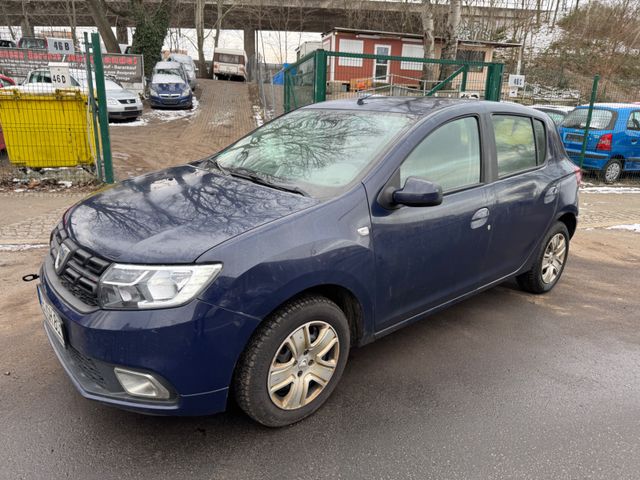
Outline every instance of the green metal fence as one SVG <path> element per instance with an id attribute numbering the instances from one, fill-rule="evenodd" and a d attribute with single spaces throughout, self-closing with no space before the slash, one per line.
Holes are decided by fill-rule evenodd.
<path id="1" fill-rule="evenodd" d="M 306 105 L 331 99 L 357 97 L 371 94 L 393 96 L 418 96 L 465 97 L 499 101 L 501 94 L 503 67 L 502 63 L 430 59 L 316 50 L 285 69 L 284 74 L 284 110 L 288 111 Z M 448 68 L 446 79 L 440 79 L 442 68 Z"/>
<path id="2" fill-rule="evenodd" d="M 546 78 L 538 78 L 534 74 L 525 76 L 526 82 L 522 88 L 511 88 L 508 83 L 508 75 L 504 75 L 503 94 L 506 100 L 533 107 L 546 112 L 558 125 L 558 130 L 568 155 L 574 163 L 583 170 L 583 180 L 586 185 L 593 184 L 637 185 L 640 181 L 640 102 L 640 93 L 637 87 L 621 85 L 619 79 L 597 75 L 591 78 L 564 78 L 561 87 L 548 85 L 553 82 Z M 577 112 L 571 113 L 575 107 L 580 107 Z"/>

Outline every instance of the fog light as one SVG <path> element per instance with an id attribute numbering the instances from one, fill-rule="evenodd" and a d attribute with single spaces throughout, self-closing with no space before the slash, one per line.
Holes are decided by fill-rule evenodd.
<path id="1" fill-rule="evenodd" d="M 169 399 L 170 393 L 153 375 L 124 369 L 116 367 L 114 372 L 118 380 L 126 392 L 132 396 L 159 399 Z"/>

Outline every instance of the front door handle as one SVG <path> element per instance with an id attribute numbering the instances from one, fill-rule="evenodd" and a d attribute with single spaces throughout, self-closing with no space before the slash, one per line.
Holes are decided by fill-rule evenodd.
<path id="1" fill-rule="evenodd" d="M 634 139 L 631 140 L 631 144 L 635 145 L 636 144 L 638 140 L 634 138 Z"/>
<path id="2" fill-rule="evenodd" d="M 485 207 L 480 209 L 476 211 L 472 217 L 470 225 L 472 229 L 476 229 L 483 226 L 487 223 L 490 213 L 489 209 Z"/>

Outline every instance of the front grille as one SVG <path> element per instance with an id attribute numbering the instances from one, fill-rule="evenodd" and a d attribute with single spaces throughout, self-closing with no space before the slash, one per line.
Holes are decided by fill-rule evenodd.
<path id="1" fill-rule="evenodd" d="M 119 99 L 119 102 L 122 104 L 135 104 L 136 100 L 134 99 Z"/>
<path id="2" fill-rule="evenodd" d="M 63 286 L 84 303 L 93 306 L 98 306 L 98 282 L 100 277 L 109 266 L 109 262 L 98 257 L 83 249 L 70 239 L 61 223 L 53 231 L 51 237 L 50 251 L 55 267 L 57 254 L 62 244 L 69 248 L 70 252 L 61 270 L 55 270 Z"/>

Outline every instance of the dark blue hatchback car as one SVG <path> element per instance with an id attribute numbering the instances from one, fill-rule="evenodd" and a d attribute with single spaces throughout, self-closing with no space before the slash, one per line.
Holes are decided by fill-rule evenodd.
<path id="1" fill-rule="evenodd" d="M 38 293 L 45 316 L 45 329 L 56 354 L 78 390 L 85 397 L 125 409 L 154 414 L 197 415 L 224 411 L 230 388 L 242 409 L 263 425 L 280 426 L 300 420 L 320 407 L 338 384 L 352 347 L 362 345 L 514 276 L 528 292 L 543 293 L 553 288 L 563 272 L 577 217 L 579 172 L 567 157 L 552 121 L 543 113 L 516 105 L 477 101 L 376 97 L 314 104 L 278 118 L 208 159 L 127 180 L 98 192 L 71 208 L 51 235 L 51 252 L 44 261 Z"/>

